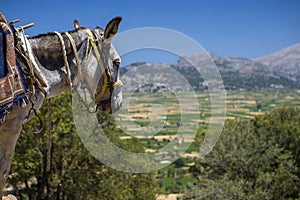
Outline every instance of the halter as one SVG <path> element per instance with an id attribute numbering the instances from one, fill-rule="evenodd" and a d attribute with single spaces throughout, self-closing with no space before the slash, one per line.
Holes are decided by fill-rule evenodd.
<path id="1" fill-rule="evenodd" d="M 89 41 L 91 44 L 91 50 L 89 50 L 89 54 L 88 57 L 89 59 L 91 53 L 93 49 L 99 66 L 102 73 L 103 81 L 103 85 L 100 92 L 99 93 L 95 98 L 94 101 L 95 104 L 99 102 L 102 98 L 104 94 L 107 90 L 108 89 L 113 89 L 113 87 L 107 87 L 110 85 L 108 84 L 112 82 L 112 77 L 109 66 L 106 71 L 105 68 L 99 52 L 97 48 L 97 46 L 95 42 L 94 35 L 90 29 L 86 29 L 86 30 L 88 34 Z M 99 44 L 99 39 L 100 38 L 96 37 L 96 40 Z M 88 58 L 86 65 L 87 65 L 89 60 Z M 112 95 L 112 90 L 110 91 Z"/>
<path id="2" fill-rule="evenodd" d="M 116 73 L 116 77 L 112 77 L 112 75 L 109 67 L 105 68 L 103 60 L 97 48 L 97 44 L 100 44 L 100 40 L 95 32 L 87 28 L 84 28 L 88 35 L 88 40 L 91 45 L 87 50 L 87 58 L 84 64 L 82 75 L 80 72 L 78 54 L 74 40 L 69 33 L 65 33 L 71 44 L 75 59 L 76 63 L 76 68 L 77 74 L 79 81 L 83 81 L 86 74 L 89 62 L 92 52 L 94 52 L 96 59 L 102 74 L 103 80 L 103 84 L 99 93 L 95 97 L 93 102 L 93 106 L 97 104 L 96 111 L 98 108 L 99 104 L 101 104 L 103 109 L 107 110 L 107 111 L 111 112 L 110 102 L 113 92 L 114 88 L 122 86 L 121 80 L 119 80 L 118 73 Z M 72 91 L 73 85 L 72 87 L 71 75 L 66 53 L 65 46 L 62 35 L 57 32 L 55 32 L 59 37 L 62 48 L 64 63 L 66 69 L 67 79 L 67 83 L 70 87 L 70 91 Z M 109 98 L 103 101 L 102 100 L 106 93 Z"/>

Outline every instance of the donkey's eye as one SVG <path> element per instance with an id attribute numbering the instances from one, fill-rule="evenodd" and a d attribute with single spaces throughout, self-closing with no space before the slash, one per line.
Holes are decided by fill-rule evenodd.
<path id="1" fill-rule="evenodd" d="M 113 64 L 116 65 L 118 65 L 119 67 L 120 63 L 120 59 L 115 59 L 114 61 L 113 59 Z"/>

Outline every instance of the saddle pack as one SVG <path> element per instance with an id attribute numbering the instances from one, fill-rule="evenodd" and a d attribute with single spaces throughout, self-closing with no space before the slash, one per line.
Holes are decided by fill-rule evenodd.
<path id="1" fill-rule="evenodd" d="M 23 74 L 22 70 L 17 61 L 15 51 L 14 30 L 13 26 L 8 24 L 4 19 L 0 17 L 0 124 L 4 122 L 6 114 L 11 111 L 13 105 L 16 104 L 22 105 L 26 105 L 28 100 L 27 93 L 26 81 Z"/>

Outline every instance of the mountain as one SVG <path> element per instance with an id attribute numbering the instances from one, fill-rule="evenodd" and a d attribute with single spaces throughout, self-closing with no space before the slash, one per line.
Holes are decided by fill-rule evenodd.
<path id="1" fill-rule="evenodd" d="M 300 84 L 300 43 L 296 43 L 298 44 L 293 45 L 275 53 L 259 58 L 255 59 L 255 60 L 264 64 L 277 74 L 281 74 L 284 76 L 296 81 Z"/>
<path id="2" fill-rule="evenodd" d="M 125 74 L 123 82 L 126 84 L 125 90 L 144 92 L 158 92 L 171 90 L 176 91 L 205 90 L 207 89 L 208 80 L 204 80 L 197 70 L 192 65 L 203 66 L 208 66 L 212 64 L 216 65 L 221 75 L 226 90 L 255 90 L 275 88 L 276 89 L 300 89 L 300 43 L 272 54 L 252 60 L 243 58 L 231 57 L 221 57 L 214 54 L 189 55 L 180 57 L 176 64 L 139 63 L 135 63 L 125 67 L 121 68 L 121 74 Z M 205 69 L 210 69 L 206 67 Z M 209 81 L 214 82 L 214 80 Z"/>

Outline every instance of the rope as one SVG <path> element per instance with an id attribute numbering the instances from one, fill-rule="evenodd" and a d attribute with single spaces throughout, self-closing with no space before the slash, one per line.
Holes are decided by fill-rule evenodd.
<path id="1" fill-rule="evenodd" d="M 52 98 L 48 99 L 48 130 L 47 139 L 48 137 L 47 144 L 47 159 L 46 172 L 50 172 L 51 166 L 51 156 L 52 140 L 51 135 L 52 123 L 51 118 L 52 120 L 52 110 L 51 103 L 51 99 Z"/>
<path id="2" fill-rule="evenodd" d="M 71 75 L 69 66 L 67 58 L 67 52 L 66 54 L 65 44 L 63 38 L 61 34 L 57 32 L 54 33 L 59 37 L 62 50 L 63 55 L 64 65 L 66 70 L 67 78 L 67 83 L 70 87 L 70 91 L 72 94 L 72 86 Z"/>
<path id="3" fill-rule="evenodd" d="M 30 80 L 32 81 L 32 84 L 30 84 L 32 94 L 35 95 L 35 84 L 37 84 L 38 89 L 40 89 L 45 95 L 46 97 L 47 93 L 44 87 L 47 87 L 47 84 L 44 78 L 44 77 L 41 76 L 41 72 L 39 68 L 36 66 L 36 62 L 34 65 L 34 59 L 33 54 L 31 48 L 28 43 L 29 43 L 25 35 L 25 33 L 23 27 L 19 27 L 21 28 L 21 31 L 16 30 L 22 36 L 19 36 L 20 39 L 23 44 L 23 45 L 18 46 L 16 49 L 18 53 L 22 56 L 27 64 L 26 66 L 27 66 L 29 73 Z"/>
<path id="4" fill-rule="evenodd" d="M 76 63 L 76 67 L 77 75 L 78 76 L 80 77 L 77 79 L 81 80 L 80 74 L 79 71 L 79 62 L 78 53 L 77 51 L 75 42 L 71 35 L 67 32 L 65 33 L 69 40 L 71 44 L 71 45 L 74 55 Z"/>
<path id="5" fill-rule="evenodd" d="M 35 104 L 37 97 L 32 95 L 29 98 L 30 104 L 31 102 L 31 107 L 25 119 L 27 120 L 31 117 L 32 111 L 33 113 L 38 119 L 40 126 L 38 130 L 33 132 L 35 134 L 39 134 L 43 132 L 44 130 L 44 125 L 43 121 L 40 116 L 37 112 L 36 107 L 35 109 Z"/>
<path id="6" fill-rule="evenodd" d="M 36 80 L 35 76 L 34 75 L 32 60 L 30 59 L 28 49 L 29 49 L 28 46 L 28 45 L 25 38 L 25 33 L 23 27 L 21 27 L 21 29 L 22 37 L 23 37 L 26 49 L 25 54 L 28 54 L 25 56 L 29 58 L 28 60 L 29 68 L 29 70 L 30 76 L 32 80 L 33 85 L 32 83 L 31 85 L 32 95 L 35 95 L 35 88 L 34 84 Z"/>
<path id="7" fill-rule="evenodd" d="M 91 43 L 91 47 L 88 51 L 88 56 L 87 60 L 89 60 L 90 57 L 93 50 L 102 74 L 103 80 L 103 84 L 100 91 L 97 95 L 94 100 L 94 104 L 95 103 L 99 102 L 108 88 L 110 79 L 112 76 L 109 68 L 105 69 L 104 65 L 103 60 L 98 50 L 97 46 L 95 42 L 94 36 L 91 30 L 90 29 L 86 29 L 90 43 Z M 64 63 L 66 69 L 67 77 L 67 82 L 70 87 L 70 92 L 72 92 L 72 85 L 70 69 L 68 62 L 67 57 L 64 40 L 61 34 L 57 32 L 54 33 L 59 37 L 61 46 L 62 48 Z M 72 50 L 73 50 L 76 63 L 77 77 L 78 75 L 80 82 L 86 73 L 87 67 L 88 62 L 86 62 L 86 63 L 83 69 L 83 73 L 81 76 L 79 68 L 79 62 L 78 55 L 74 39 L 73 40 L 72 36 L 67 32 L 65 33 L 69 40 L 71 44 Z M 117 87 L 122 85 L 122 81 L 118 80 L 113 84 L 113 87 Z M 95 40 L 99 42 L 99 38 L 95 38 L 97 39 Z"/>
<path id="8" fill-rule="evenodd" d="M 122 81 L 118 79 L 113 85 L 114 89 L 115 87 L 119 87 L 123 86 L 123 85 Z"/>

